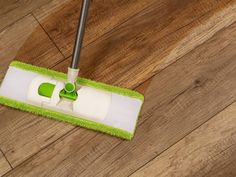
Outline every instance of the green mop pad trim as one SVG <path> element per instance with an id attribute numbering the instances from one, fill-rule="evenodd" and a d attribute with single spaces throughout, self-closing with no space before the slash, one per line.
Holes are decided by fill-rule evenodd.
<path id="1" fill-rule="evenodd" d="M 133 136 L 133 134 L 123 130 L 99 123 L 89 120 L 82 118 L 80 118 L 65 114 L 47 109 L 28 104 L 14 100 L 10 99 L 6 97 L 0 96 L 0 103 L 20 110 L 29 112 L 42 116 L 49 118 L 55 119 L 60 121 L 69 123 L 90 129 L 91 129 L 109 134 L 115 136 L 129 140 L 131 140 Z"/>
<path id="2" fill-rule="evenodd" d="M 4 105 L 8 106 L 25 111 L 57 120 L 69 123 L 83 127 L 106 133 L 115 136 L 129 140 L 131 140 L 132 139 L 134 134 L 124 130 L 106 125 L 93 121 L 61 113 L 47 109 L 39 107 L 25 103 L 14 100 L 6 97 L 0 96 L 0 103 Z M 88 86 L 119 94 L 139 99 L 143 101 L 144 100 L 144 96 L 137 92 L 122 88 L 101 83 L 86 79 L 82 78 L 78 78 L 78 80 L 77 80 L 79 84 Z M 9 65 L 11 66 L 19 68 L 37 73 L 44 75 L 51 76 L 58 79 L 66 80 L 66 74 L 59 72 L 47 69 L 16 61 L 14 61 Z"/>

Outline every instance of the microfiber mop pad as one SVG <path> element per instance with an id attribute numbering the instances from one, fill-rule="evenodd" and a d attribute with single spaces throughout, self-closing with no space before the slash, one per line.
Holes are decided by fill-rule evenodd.
<path id="1" fill-rule="evenodd" d="M 133 137 L 139 113 L 144 100 L 144 96 L 138 92 L 105 84 L 82 78 L 77 77 L 77 84 L 83 87 L 95 89 L 110 95 L 108 96 L 111 98 L 106 113 L 103 118 L 96 118 L 96 112 L 94 118 L 92 113 L 86 117 L 81 117 L 82 113 L 75 114 L 68 111 L 53 108 L 47 105 L 42 105 L 31 101 L 27 98 L 29 95 L 29 86 L 33 79 L 39 76 L 49 77 L 59 81 L 66 82 L 67 75 L 63 73 L 15 61 L 13 61 L 10 65 L 5 77 L 0 86 L 0 103 L 17 109 L 34 113 L 43 116 L 70 123 L 95 130 L 96 130 L 126 139 L 130 139 Z M 80 98 L 80 94 L 78 94 L 78 101 Z M 99 100 L 96 101 L 99 105 Z"/>

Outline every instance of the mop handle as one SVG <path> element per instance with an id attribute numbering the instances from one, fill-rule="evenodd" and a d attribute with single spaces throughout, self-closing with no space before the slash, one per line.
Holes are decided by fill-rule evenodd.
<path id="1" fill-rule="evenodd" d="M 84 36 L 86 21 L 88 13 L 89 8 L 90 0 L 83 0 L 82 3 L 82 5 L 80 13 L 80 18 L 78 26 L 77 31 L 76 37 L 75 44 L 73 52 L 73 55 L 71 63 L 70 68 L 74 69 L 78 69 L 79 59 L 80 61 L 80 56 L 82 45 L 83 40 Z"/>

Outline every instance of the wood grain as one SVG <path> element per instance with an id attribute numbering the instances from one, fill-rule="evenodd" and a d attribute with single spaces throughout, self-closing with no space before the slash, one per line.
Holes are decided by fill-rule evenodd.
<path id="1" fill-rule="evenodd" d="M 164 70 L 153 78 L 148 90 L 146 92 L 146 100 L 135 138 L 131 141 L 124 141 L 117 138 L 87 130 L 81 129 L 76 130 L 64 138 L 58 140 L 38 153 L 34 156 L 18 166 L 7 175 L 10 176 L 49 176 L 126 176 L 131 174 L 201 125 L 226 107 L 234 102 L 236 97 L 236 85 L 235 80 L 236 70 L 235 49 L 236 45 L 235 41 L 236 37 L 236 23 L 229 27 L 220 31 L 209 40 Z"/>
<path id="2" fill-rule="evenodd" d="M 149 161 L 186 135 L 191 131 L 206 121 L 225 107 L 232 103 L 236 99 L 236 94 L 235 90 L 236 86 L 235 78 L 236 72 L 235 73 L 236 63 L 235 59 L 236 54 L 233 50 L 236 45 L 235 41 L 236 37 L 236 23 L 226 30 L 221 31 L 210 40 L 195 50 L 167 68 L 159 74 L 155 76 L 146 92 L 146 97 L 141 119 L 139 121 L 139 125 L 133 142 L 119 141 L 111 148 L 107 149 L 105 154 L 98 154 L 101 156 L 97 160 L 87 158 L 85 161 L 88 165 L 86 169 L 81 172 L 80 176 L 126 176 L 132 173 L 141 166 Z M 107 141 L 107 137 L 104 137 L 104 141 Z M 95 145 L 97 140 L 93 139 Z"/>
<path id="3" fill-rule="evenodd" d="M 204 0 L 196 0 L 192 1 L 186 0 L 180 2 L 175 0 L 165 1 L 157 2 L 134 17 L 100 38 L 85 48 L 82 53 L 80 67 L 82 76 L 115 85 L 130 88 L 134 88 L 166 67 L 214 35 L 219 30 L 233 23 L 236 18 L 236 2 L 226 0 L 220 1 L 212 0 L 208 1 Z M 65 70 L 69 61 L 65 61 L 58 67 Z"/>
<path id="4" fill-rule="evenodd" d="M 39 150 L 63 135 L 73 128 L 73 126 L 57 122 L 50 120 L 46 120 L 37 116 L 12 109 L 0 105 L 0 147 L 5 154 L 9 159 L 13 166 L 15 166 Z M 5 72 L 10 62 L 15 59 L 28 63 L 49 68 L 64 59 L 63 56 L 54 45 L 44 31 L 39 25 L 32 15 L 29 15 L 14 24 L 4 29 L 0 34 L 0 81 L 4 76 Z"/>
<path id="5" fill-rule="evenodd" d="M 62 55 L 54 45 L 42 28 L 39 25 L 32 15 L 29 15 L 24 18 L 0 32 L 0 81 L 3 78 L 10 62 L 15 59 L 28 63 L 40 66 L 47 67 L 51 67 L 64 58 Z"/>
<path id="6" fill-rule="evenodd" d="M 16 0 L 10 0 L 4 1 L 6 0 L 1 0 L 0 3 L 0 31 L 4 28 L 13 23 L 17 20 L 28 14 L 37 8 L 41 6 L 50 2 L 52 0 Z"/>
<path id="7" fill-rule="evenodd" d="M 8 109 L 0 113 L 0 146 L 2 150 L 14 168 L 16 166 L 45 147 L 49 144 L 53 142 L 66 133 L 67 133 L 75 127 L 71 125 L 63 123 L 48 119 L 28 113 L 23 112 L 13 109 Z"/>
<path id="8" fill-rule="evenodd" d="M 9 164 L 1 151 L 0 149 L 0 176 L 4 175 L 6 173 L 11 170 L 11 168 Z"/>
<path id="9" fill-rule="evenodd" d="M 84 40 L 84 46 L 95 40 L 115 27 L 124 22 L 132 16 L 136 14 L 154 2 L 151 0 L 113 0 L 109 0 L 109 2 L 105 2 L 104 0 L 97 0 L 95 1 L 91 1 L 88 20 L 86 27 L 86 32 Z M 75 0 L 68 0 L 57 8 L 41 8 L 35 11 L 34 13 L 44 28 L 46 30 L 53 40 L 63 53 L 67 57 L 71 55 L 72 53 L 77 25 L 79 17 L 80 11 L 81 1 Z M 51 14 L 51 9 L 53 11 Z"/>
<path id="10" fill-rule="evenodd" d="M 235 177 L 236 175 L 236 121 L 235 117 L 236 113 L 236 102 L 230 106 L 193 132 L 177 143 L 169 149 L 153 160 L 145 166 L 130 176 L 132 177 L 151 176 L 162 177 L 170 177 L 168 176 L 177 177 L 185 177 L 189 176 L 194 177 L 200 176 L 211 177 L 223 176 L 226 177 Z"/>

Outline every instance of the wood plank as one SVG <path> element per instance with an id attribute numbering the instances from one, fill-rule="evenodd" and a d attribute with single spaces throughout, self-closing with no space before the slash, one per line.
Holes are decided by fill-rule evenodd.
<path id="1" fill-rule="evenodd" d="M 88 164 L 87 168 L 80 170 L 74 170 L 82 176 L 126 176 L 132 173 L 141 166 L 176 142 L 187 134 L 192 130 L 200 125 L 235 100 L 236 94 L 235 72 L 236 64 L 235 58 L 236 54 L 233 49 L 236 45 L 235 41 L 236 39 L 236 24 L 219 33 L 209 41 L 167 68 L 158 75 L 154 77 L 146 93 L 146 97 L 141 119 L 133 142 L 120 141 L 114 142 L 110 140 L 114 147 L 106 149 L 106 154 L 101 154 L 98 150 L 96 154 L 99 158 L 95 160 L 91 157 L 79 162 Z M 106 136 L 103 136 L 104 141 L 109 141 Z M 97 140 L 93 139 L 95 145 Z M 78 150 L 75 154 L 80 153 Z M 70 158 L 66 161 L 70 162 Z M 100 144 L 103 141 L 99 140 Z"/>
<path id="2" fill-rule="evenodd" d="M 146 94 L 146 98 L 140 126 L 132 143 L 122 142 L 109 152 L 105 154 L 98 160 L 92 164 L 80 176 L 87 176 L 95 174 L 100 174 L 96 176 L 108 175 L 121 176 L 125 176 L 131 174 L 133 170 L 138 168 L 179 140 L 194 128 L 207 120 L 213 115 L 235 100 L 236 92 L 232 91 L 236 87 L 234 78 L 236 73 L 234 72 L 236 65 L 235 61 L 231 64 L 235 57 L 236 53 L 232 51 L 236 44 L 235 42 L 236 36 L 235 34 L 236 24 L 227 30 L 218 34 L 211 40 L 177 62 L 169 67 L 154 78 Z M 221 63 L 223 58 L 226 63 Z M 227 91 L 229 95 L 224 95 Z M 222 88 L 221 84 L 225 84 Z M 230 64 L 233 65 L 228 68 Z"/>
<path id="3" fill-rule="evenodd" d="M 86 33 L 84 39 L 84 46 L 85 46 L 98 38 L 120 24 L 147 7 L 154 1 L 150 0 L 111 0 L 105 3 L 104 0 L 91 1 L 91 2 L 88 20 L 86 27 Z M 34 13 L 44 28 L 58 46 L 65 56 L 69 57 L 72 53 L 77 25 L 79 17 L 80 11 L 81 1 L 75 0 L 68 1 L 57 7 L 57 10 L 53 7 L 53 11 L 51 14 L 51 8 L 41 8 L 35 11 Z"/>
<path id="4" fill-rule="evenodd" d="M 29 15 L 24 18 L 0 32 L 0 59 L 1 57 L 0 64 L 0 80 L 2 80 L 4 76 L 10 62 L 15 59 L 28 63 L 40 66 L 47 67 L 51 67 L 65 58 L 62 55 L 54 45 L 47 35 L 46 35 L 44 31 L 39 25 L 32 15 Z"/>
<path id="5" fill-rule="evenodd" d="M 67 133 L 74 128 L 74 126 L 53 120 L 48 119 L 38 116 L 13 109 L 9 109 L 4 111 L 0 113 L 0 146 L 2 150 L 14 168 L 16 166 L 45 147 L 49 144 L 53 142 L 66 133 Z"/>
<path id="6" fill-rule="evenodd" d="M 1 0 L 0 3 L 0 31 L 4 28 L 13 23 L 17 20 L 28 14 L 34 10 L 35 9 L 50 2 L 52 0 L 16 0 L 6 0 L 8 1 Z"/>
<path id="7" fill-rule="evenodd" d="M 230 177 L 236 177 L 236 171 L 235 169 L 236 165 L 236 121 L 235 117 L 236 113 L 236 102 L 230 106 L 193 132 L 180 141 L 169 149 L 136 172 L 130 177 L 150 176 L 149 177 L 156 176 L 160 177 L 179 176 L 189 176 L 193 177 L 198 176 L 208 176 L 215 177 L 219 176 Z M 224 168 L 226 167 L 231 167 L 231 169 L 227 168 L 227 172 Z"/>
<path id="8" fill-rule="evenodd" d="M 84 48 L 82 53 L 80 67 L 82 76 L 115 85 L 130 88 L 134 88 L 166 67 L 208 39 L 218 31 L 234 22 L 236 18 L 236 2 L 225 0 L 221 1 L 213 0 L 196 0 L 192 1 L 186 0 L 180 2 L 177 0 L 159 1 L 154 4 L 134 17 L 97 40 L 90 45 Z M 61 63 L 62 68 L 66 68 L 68 61 L 63 62 L 65 63 Z"/>
<path id="9" fill-rule="evenodd" d="M 37 152 L 39 150 L 63 135 L 73 128 L 73 126 L 61 123 L 55 123 L 55 121 L 50 120 L 46 120 L 37 116 L 12 109 L 10 109 L 4 106 L 0 106 L 0 147 L 5 154 L 9 159 L 13 166 L 15 166 L 26 158 Z M 15 59 L 28 63 L 44 67 L 49 68 L 64 59 L 62 55 L 50 40 L 44 31 L 39 25 L 32 15 L 29 15 L 24 18 L 13 25 L 3 30 L 0 34 L 0 81 L 4 76 L 10 62 Z"/>
<path id="10" fill-rule="evenodd" d="M 52 176 L 126 176 L 131 174 L 169 147 L 177 142 L 188 134 L 193 130 L 201 125 L 227 106 L 234 102 L 236 97 L 236 85 L 235 81 L 236 69 L 235 51 L 236 43 L 236 23 L 216 34 L 214 37 L 155 76 L 146 92 L 146 99 L 137 131 L 135 137 L 132 141 L 124 141 L 117 138 L 87 130 L 79 129 L 68 136 L 53 143 L 14 169 L 8 176 L 43 176 L 47 175 Z M 79 141 L 81 134 L 84 137 L 88 136 L 87 141 Z"/>
<path id="11" fill-rule="evenodd" d="M 9 164 L 1 151 L 0 149 L 0 176 L 4 175 L 6 173 L 11 170 L 11 168 Z"/>

